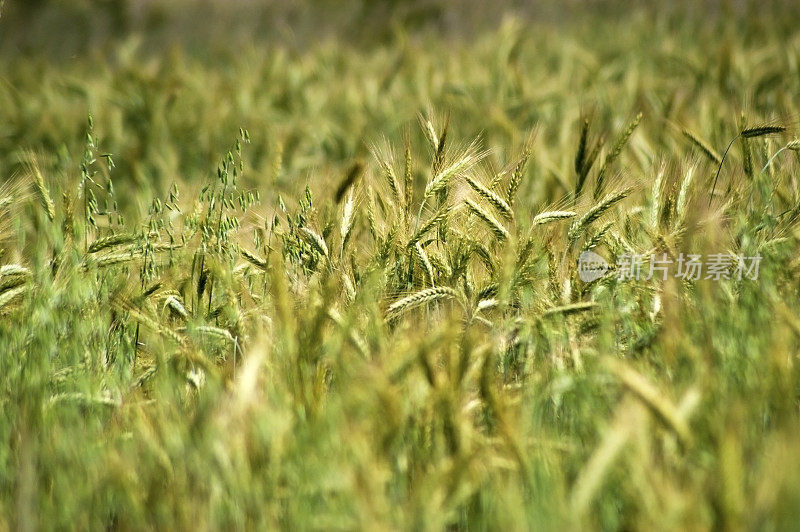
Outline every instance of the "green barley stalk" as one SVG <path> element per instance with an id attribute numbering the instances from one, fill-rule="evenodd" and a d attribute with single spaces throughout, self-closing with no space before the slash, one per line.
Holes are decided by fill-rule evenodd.
<path id="1" fill-rule="evenodd" d="M 608 195 L 579 219 L 573 223 L 568 232 L 567 238 L 570 244 L 574 243 L 581 235 L 590 224 L 599 218 L 612 207 L 630 194 L 631 189 L 627 188 L 619 192 Z"/>
<path id="2" fill-rule="evenodd" d="M 603 165 L 600 169 L 597 178 L 594 194 L 594 198 L 597 199 L 603 191 L 604 186 L 605 176 L 609 167 L 619 156 L 643 117 L 641 111 L 622 133 L 605 159 Z"/>
<path id="3" fill-rule="evenodd" d="M 513 207 L 519 187 L 521 183 L 526 165 L 531 155 L 532 151 L 529 143 L 525 148 L 516 166 L 515 167 L 510 180 L 506 194 L 506 198 L 508 205 Z"/>
<path id="4" fill-rule="evenodd" d="M 40 201 L 46 212 L 48 217 L 52 222 L 55 218 L 55 206 L 45 182 L 44 176 L 41 171 L 35 156 L 32 151 L 27 151 L 25 157 L 25 165 L 34 179 L 35 188 L 39 196 Z"/>
<path id="5" fill-rule="evenodd" d="M 136 235 L 125 233 L 119 233 L 106 237 L 97 239 L 90 244 L 88 248 L 88 253 L 95 253 L 110 248 L 132 243 L 136 240 Z"/>

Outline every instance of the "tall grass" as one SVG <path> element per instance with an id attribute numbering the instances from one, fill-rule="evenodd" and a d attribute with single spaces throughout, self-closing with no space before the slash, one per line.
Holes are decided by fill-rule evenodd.
<path id="1" fill-rule="evenodd" d="M 334 42 L 300 51 L 284 47 L 239 49 L 219 61 L 182 50 L 151 57 L 131 39 L 113 43 L 111 61 L 95 56 L 55 65 L 42 58 L 10 58 L 0 65 L 0 171 L 7 177 L 0 194 L 0 529 L 146 528 L 203 529 L 792 529 L 800 519 L 798 255 L 798 153 L 793 124 L 767 121 L 797 112 L 797 29 L 722 17 L 714 34 L 748 36 L 710 44 L 696 35 L 668 46 L 672 24 L 652 25 L 634 13 L 617 20 L 576 18 L 555 34 L 518 17 L 472 40 L 447 41 L 428 32 L 402 34 L 364 50 Z M 761 257 L 758 278 L 680 279 L 672 275 L 622 279 L 617 264 L 634 254 L 678 259 L 688 254 Z M 589 249 L 609 262 L 609 272 L 589 282 L 581 279 L 578 260 Z M 677 26 L 704 36 L 710 30 L 677 10 Z M 733 101 L 729 88 L 754 91 L 753 102 Z"/>

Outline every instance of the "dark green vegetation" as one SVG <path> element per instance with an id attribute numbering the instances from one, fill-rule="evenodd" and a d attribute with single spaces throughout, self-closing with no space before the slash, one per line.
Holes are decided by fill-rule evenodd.
<path id="1" fill-rule="evenodd" d="M 188 36 L 159 53 L 148 41 L 176 15 L 168 10 L 140 28 L 82 47 L 38 49 L 19 28 L 3 36 L 0 69 L 0 408 L 0 530 L 38 524 L 42 528 L 520 529 L 792 529 L 800 520 L 800 338 L 797 103 L 800 79 L 800 13 L 789 5 L 754 3 L 751 8 L 580 9 L 569 4 L 552 30 L 530 13 L 474 26 L 463 38 L 446 25 L 447 12 L 386 7 L 400 22 L 392 28 L 378 3 L 331 29 L 322 44 L 308 37 L 216 40 L 199 50 Z M 587 284 L 578 277 L 577 256 L 590 248 L 614 264 L 628 253 L 762 255 L 758 280 L 618 280 L 615 272 Z M 356 46 L 345 41 L 354 24 L 383 24 Z M 40 32 L 64 8 L 42 6 Z M 7 11 L 0 24 L 18 24 L 24 13 Z M 68 12 L 91 25 L 93 10 Z M 99 11 L 97 25 L 113 23 Z"/>

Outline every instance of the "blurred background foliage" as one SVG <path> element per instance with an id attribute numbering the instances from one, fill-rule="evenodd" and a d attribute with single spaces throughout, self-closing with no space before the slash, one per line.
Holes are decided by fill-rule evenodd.
<path id="1" fill-rule="evenodd" d="M 753 171 L 796 136 L 800 82 L 800 5 L 796 2 L 510 1 L 337 2 L 5 0 L 0 21 L 0 180 L 9 184 L 0 190 L 0 347 L 0 529 L 38 521 L 45 528 L 512 529 L 525 522 L 530 528 L 667 529 L 795 528 L 800 500 L 798 397 L 798 152 L 787 149 L 763 175 Z M 578 283 L 574 266 L 580 244 L 613 256 L 628 251 L 764 253 L 760 282 Z M 515 202 L 513 216 L 492 233 L 462 209 L 446 224 L 419 198 L 439 159 L 417 118 L 431 111 L 433 137 L 450 125 L 442 161 L 472 160 L 473 151 L 460 149 L 476 137 L 490 152 L 473 174 Z M 408 135 L 412 205 L 431 222 L 430 240 L 412 242 L 415 214 L 370 149 L 384 137 L 400 152 Z M 607 187 L 627 190 L 610 203 L 576 192 L 576 156 L 586 118 L 585 146 L 606 146 L 593 157 L 611 162 Z M 730 153 L 712 206 L 708 198 L 715 156 L 742 127 L 742 116 L 752 125 L 779 118 L 786 135 L 742 140 Z M 442 290 L 431 304 L 387 323 L 385 310 L 404 301 L 405 288 Z M 334 206 L 334 188 L 363 159 L 364 174 L 351 200 Z M 531 216 L 555 209 L 565 218 L 538 227 Z M 517 164 L 532 132 L 536 132 L 528 165 Z M 459 174 L 452 197 L 474 194 Z M 685 131 L 711 146 L 704 154 Z"/>
<path id="2" fill-rule="evenodd" d="M 205 177 L 240 126 L 249 130 L 255 142 L 248 159 L 250 179 L 268 188 L 296 190 L 314 176 L 334 176 L 382 135 L 398 142 L 419 111 L 450 112 L 459 136 L 482 136 L 488 146 L 516 146 L 537 125 L 547 153 L 568 153 L 582 116 L 593 111 L 602 131 L 621 126 L 639 111 L 652 118 L 644 124 L 652 143 L 670 142 L 667 120 L 696 127 L 713 142 L 720 123 L 744 110 L 756 117 L 785 109 L 793 95 L 787 88 L 798 73 L 796 24 L 800 8 L 796 2 L 611 2 L 607 1 L 525 2 L 497 0 L 490 9 L 476 0 L 452 3 L 437 0 L 377 1 L 258 2 L 254 1 L 6 0 L 0 28 L 0 176 L 17 172 L 20 148 L 46 152 L 45 169 L 65 175 L 78 170 L 73 155 L 82 151 L 87 114 L 92 113 L 105 150 L 118 156 L 120 183 L 161 192 L 177 179 L 195 183 Z M 568 159 L 544 161 L 550 177 L 565 173 Z M 506 162 L 508 153 L 494 152 L 497 165 Z"/>

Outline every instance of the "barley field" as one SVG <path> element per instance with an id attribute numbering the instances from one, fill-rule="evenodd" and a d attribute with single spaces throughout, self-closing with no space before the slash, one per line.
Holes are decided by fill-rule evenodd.
<path id="1" fill-rule="evenodd" d="M 800 98 L 800 4 L 787 1 L 655 2 L 621 1 L 463 1 L 243 1 L 4 0 L 0 13 L 0 530 L 800 530 Z"/>

